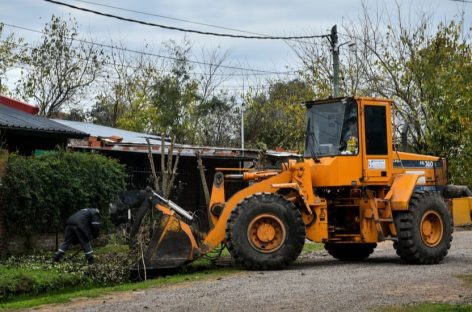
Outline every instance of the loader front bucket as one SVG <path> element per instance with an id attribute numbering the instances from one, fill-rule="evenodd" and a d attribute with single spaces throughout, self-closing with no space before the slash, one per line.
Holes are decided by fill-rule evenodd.
<path id="1" fill-rule="evenodd" d="M 134 206 L 141 205 L 134 214 L 130 234 L 130 249 L 132 254 L 139 256 L 132 269 L 143 270 L 168 269 L 175 268 L 192 261 L 201 255 L 196 239 L 189 224 L 193 224 L 193 215 L 182 208 L 170 200 L 165 199 L 150 188 L 146 188 L 146 190 L 142 192 L 141 201 L 137 201 Z M 198 238 L 201 235 L 196 231 Z"/>
<path id="2" fill-rule="evenodd" d="M 180 220 L 171 212 L 165 207 L 157 205 L 157 209 L 163 212 L 159 222 L 159 226 L 154 231 L 147 249 L 144 255 L 144 263 L 147 269 L 165 269 L 178 267 L 195 259 L 198 255 L 198 247 L 190 226 L 184 222 Z"/>

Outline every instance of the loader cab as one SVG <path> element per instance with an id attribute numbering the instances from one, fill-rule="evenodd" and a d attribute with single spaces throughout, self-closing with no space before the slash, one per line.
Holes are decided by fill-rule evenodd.
<path id="1" fill-rule="evenodd" d="M 313 170 L 312 178 L 315 186 L 356 186 L 369 184 L 374 185 L 386 185 L 390 181 L 393 169 L 390 101 L 383 99 L 352 97 L 307 102 L 306 121 L 305 146 L 304 156 L 307 161 L 311 162 Z"/>

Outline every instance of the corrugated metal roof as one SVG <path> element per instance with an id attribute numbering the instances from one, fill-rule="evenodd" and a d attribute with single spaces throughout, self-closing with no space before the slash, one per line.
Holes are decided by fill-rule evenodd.
<path id="1" fill-rule="evenodd" d="M 64 134 L 70 137 L 76 138 L 80 138 L 88 136 L 88 134 L 83 132 L 59 123 L 45 117 L 35 116 L 7 106 L 0 104 L 0 129 L 10 129 L 15 130 L 47 133 Z"/>
<path id="2" fill-rule="evenodd" d="M 257 158 L 258 152 L 246 151 L 244 153 L 239 149 L 224 148 L 206 147 L 185 145 L 185 146 L 175 144 L 173 153 L 174 155 L 179 154 L 182 156 L 192 157 L 196 157 L 196 153 L 199 152 L 204 158 L 209 157 L 239 159 L 253 159 Z M 104 145 L 99 147 L 94 147 L 82 144 L 79 142 L 71 142 L 68 146 L 74 149 L 120 152 L 148 154 L 148 146 L 145 144 L 132 144 L 124 145 L 119 143 L 113 144 L 113 143 Z M 159 145 L 151 145 L 151 153 L 159 155 L 162 153 Z M 166 146 L 164 153 L 167 154 L 169 146 Z"/>
<path id="3" fill-rule="evenodd" d="M 80 149 L 109 151 L 122 152 L 148 153 L 148 148 L 146 138 L 151 138 L 151 147 L 152 153 L 161 154 L 160 146 L 161 142 L 160 136 L 153 135 L 124 130 L 90 123 L 64 120 L 54 120 L 75 129 L 89 133 L 91 137 L 101 138 L 103 144 L 99 146 L 91 146 L 89 141 L 80 140 L 70 142 L 69 147 Z M 195 157 L 197 151 L 205 157 L 233 158 L 248 159 L 253 159 L 257 158 L 259 151 L 254 149 L 243 149 L 232 147 L 219 147 L 203 146 L 175 143 L 174 154 L 179 153 L 183 156 L 188 156 Z M 295 157 L 300 155 L 289 152 L 268 151 L 268 155 L 274 157 Z M 102 138 L 109 138 L 116 135 L 124 140 L 119 141 L 105 140 Z M 166 141 L 166 146 L 165 153 L 167 153 L 170 143 Z"/>
<path id="4" fill-rule="evenodd" d="M 149 138 L 153 140 L 158 140 L 158 142 L 152 142 L 155 144 L 160 143 L 161 138 L 159 136 L 136 132 L 119 129 L 95 124 L 91 123 L 74 121 L 53 119 L 57 122 L 80 131 L 86 132 L 91 136 L 99 138 L 117 136 L 123 139 L 120 143 L 146 144 L 146 138 Z"/>

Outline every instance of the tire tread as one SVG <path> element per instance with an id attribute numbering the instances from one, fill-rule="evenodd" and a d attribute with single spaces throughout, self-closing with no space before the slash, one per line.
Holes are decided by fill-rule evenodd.
<path id="1" fill-rule="evenodd" d="M 254 270 L 272 270 L 284 268 L 296 260 L 302 250 L 305 239 L 305 225 L 298 210 L 294 205 L 279 194 L 269 193 L 256 193 L 242 200 L 232 211 L 228 220 L 226 230 L 226 240 L 228 249 L 236 262 L 246 268 Z M 256 209 L 260 203 L 268 204 L 273 203 L 281 204 L 294 220 L 293 226 L 295 235 L 290 240 L 293 246 L 288 246 L 288 254 L 283 255 L 279 261 L 262 261 L 262 259 L 252 259 L 247 254 L 246 250 L 247 246 L 240 246 L 233 238 L 234 236 L 242 233 L 237 233 L 239 229 L 238 222 L 242 214 L 249 212 L 250 209 Z"/>
<path id="2" fill-rule="evenodd" d="M 394 243 L 394 247 L 398 256 L 405 262 L 413 264 L 436 264 L 443 260 L 447 254 L 451 245 L 453 228 L 450 216 L 445 206 L 443 201 L 436 193 L 424 191 L 416 191 L 411 197 L 408 211 L 398 212 L 395 217 L 397 232 L 398 230 L 398 241 Z M 440 242 L 438 246 L 434 247 L 429 247 L 422 242 L 420 231 L 420 224 L 423 213 L 432 209 L 439 211 L 443 216 L 443 221 L 444 231 L 443 235 L 450 236 L 444 241 Z"/>

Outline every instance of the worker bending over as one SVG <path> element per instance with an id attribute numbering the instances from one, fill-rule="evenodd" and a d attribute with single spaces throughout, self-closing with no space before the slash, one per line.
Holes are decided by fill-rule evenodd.
<path id="1" fill-rule="evenodd" d="M 88 264 L 92 264 L 94 261 L 93 250 L 90 241 L 98 237 L 101 224 L 99 210 L 94 208 L 85 208 L 70 216 L 66 223 L 64 237 L 64 241 L 52 259 L 57 262 L 62 258 L 71 244 L 74 245 L 80 244 L 84 252 Z"/>

